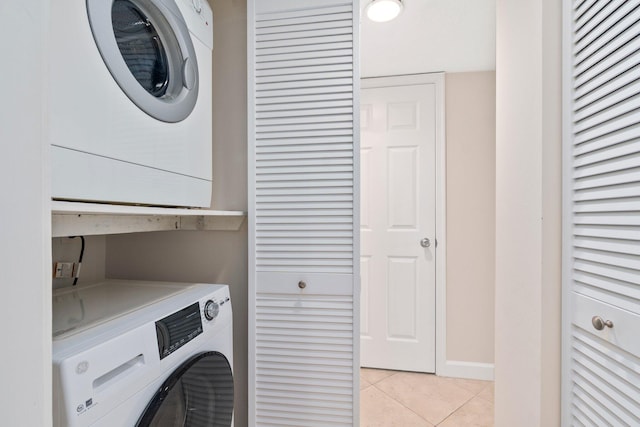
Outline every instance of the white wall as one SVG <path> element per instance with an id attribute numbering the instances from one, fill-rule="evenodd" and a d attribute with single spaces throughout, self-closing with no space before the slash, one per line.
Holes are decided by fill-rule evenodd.
<path id="1" fill-rule="evenodd" d="M 403 11 L 397 19 L 384 23 L 375 23 L 364 17 L 361 22 L 361 77 L 373 77 L 432 72 L 463 72 L 495 69 L 495 0 L 402 0 L 405 6 Z M 361 10 L 368 4 L 368 0 L 361 0 Z"/>
<path id="2" fill-rule="evenodd" d="M 213 87 L 213 185 L 212 205 L 213 209 L 247 210 L 247 103 L 246 61 L 247 51 L 246 22 L 246 0 L 209 0 L 214 14 Z"/>
<path id="3" fill-rule="evenodd" d="M 552 427 L 560 424 L 560 284 L 561 154 L 560 27 L 561 3 L 554 0 L 523 1 L 499 0 L 497 4 L 497 63 L 496 230 L 496 302 L 495 421 L 497 427 Z"/>
<path id="4" fill-rule="evenodd" d="M 0 256 L 5 264 L 1 274 L 3 291 L 0 309 L 0 323 L 4 327 L 0 374 L 2 384 L 0 395 L 0 412 L 3 426 L 51 426 L 51 301 L 50 278 L 50 221 L 47 155 L 48 147 L 43 141 L 44 110 L 44 80 L 46 43 L 45 32 L 48 19 L 49 0 L 36 0 L 29 2 L 0 1 L 0 51 L 2 55 L 0 78 L 3 88 L 0 109 L 0 143 L 2 147 L 0 166 L 1 197 Z"/>
<path id="5" fill-rule="evenodd" d="M 446 73 L 446 184 L 447 266 L 446 325 L 447 361 L 454 362 L 468 362 L 492 365 L 494 361 L 495 210 L 495 71 L 456 73 Z"/>

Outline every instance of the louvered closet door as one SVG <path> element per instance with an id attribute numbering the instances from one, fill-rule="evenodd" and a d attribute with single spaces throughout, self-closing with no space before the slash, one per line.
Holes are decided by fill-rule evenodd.
<path id="1" fill-rule="evenodd" d="M 249 205 L 250 331 L 249 424 L 259 426 L 358 426 L 357 388 L 359 369 L 357 318 L 358 272 L 357 199 L 357 133 L 357 80 L 356 56 L 358 19 L 357 3 L 351 0 L 250 0 L 248 10 L 249 46 Z"/>
<path id="2" fill-rule="evenodd" d="M 640 426 L 640 0 L 584 1 L 566 1 L 565 10 L 565 124 L 565 173 L 564 344 L 564 403 L 563 426 Z"/>

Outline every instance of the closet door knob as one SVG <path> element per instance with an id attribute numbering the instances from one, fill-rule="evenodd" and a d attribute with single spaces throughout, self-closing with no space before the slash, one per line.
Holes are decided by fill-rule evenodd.
<path id="1" fill-rule="evenodd" d="M 610 320 L 604 320 L 599 316 L 593 316 L 592 319 L 592 324 L 595 329 L 600 331 L 604 329 L 605 327 L 612 328 L 614 323 Z"/>
<path id="2" fill-rule="evenodd" d="M 301 290 L 302 289 L 306 288 L 307 285 L 305 281 L 299 281 L 298 286 Z"/>
<path id="3" fill-rule="evenodd" d="M 420 245 L 424 248 L 427 248 L 431 246 L 431 243 L 429 238 L 424 238 L 420 241 Z"/>

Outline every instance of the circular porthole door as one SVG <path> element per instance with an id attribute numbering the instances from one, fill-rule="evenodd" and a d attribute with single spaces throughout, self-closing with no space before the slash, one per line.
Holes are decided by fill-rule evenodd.
<path id="1" fill-rule="evenodd" d="M 232 422 L 234 389 L 232 372 L 229 362 L 220 352 L 205 352 L 195 356 L 182 365 L 162 384 L 138 421 L 135 427 L 230 427 Z"/>
<path id="2" fill-rule="evenodd" d="M 196 56 L 187 26 L 173 0 L 87 0 L 88 17 L 96 44 L 105 63 L 114 79 L 131 101 L 147 114 L 159 120 L 167 122 L 178 122 L 187 118 L 196 105 L 198 90 L 198 69 Z"/>

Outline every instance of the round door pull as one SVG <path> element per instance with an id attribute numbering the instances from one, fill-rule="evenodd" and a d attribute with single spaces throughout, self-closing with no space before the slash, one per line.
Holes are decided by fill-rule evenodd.
<path id="1" fill-rule="evenodd" d="M 431 245 L 431 243 L 429 238 L 423 238 L 422 240 L 421 238 L 420 245 L 424 248 L 429 248 Z"/>
<path id="2" fill-rule="evenodd" d="M 593 316 L 592 319 L 592 324 L 595 329 L 600 331 L 604 329 L 605 327 L 612 328 L 614 323 L 610 320 L 604 320 L 599 316 Z"/>
<path id="3" fill-rule="evenodd" d="M 299 281 L 298 283 L 298 287 L 301 289 L 305 289 L 307 285 L 305 281 Z"/>

